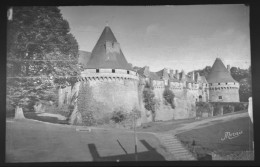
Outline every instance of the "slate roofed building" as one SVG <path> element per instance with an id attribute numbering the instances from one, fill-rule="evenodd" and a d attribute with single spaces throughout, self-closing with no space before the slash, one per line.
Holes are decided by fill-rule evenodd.
<path id="1" fill-rule="evenodd" d="M 131 66 L 127 61 L 120 47 L 120 45 L 117 41 L 114 35 L 109 26 L 106 26 L 92 51 L 91 56 L 86 64 L 86 68 L 89 69 L 121 69 L 132 70 Z"/>
<path id="2" fill-rule="evenodd" d="M 212 102 L 239 102 L 239 83 L 235 80 L 232 77 L 229 70 L 228 71 L 229 67 L 228 65 L 227 69 L 220 58 L 216 58 L 216 59 L 209 74 L 207 78 L 207 82 L 209 83 L 209 100 Z"/>

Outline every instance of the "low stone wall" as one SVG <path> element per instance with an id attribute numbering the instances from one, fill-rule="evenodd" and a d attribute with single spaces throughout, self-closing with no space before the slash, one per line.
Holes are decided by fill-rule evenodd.
<path id="1" fill-rule="evenodd" d="M 222 115 L 234 112 L 245 110 L 248 108 L 248 103 L 246 102 L 196 102 L 196 117 L 209 117 L 213 116 Z"/>

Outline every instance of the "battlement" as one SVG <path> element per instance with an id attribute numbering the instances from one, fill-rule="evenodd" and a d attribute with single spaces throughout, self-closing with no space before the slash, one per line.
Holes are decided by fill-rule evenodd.
<path id="1" fill-rule="evenodd" d="M 79 81 L 92 80 L 105 80 L 103 79 L 110 80 L 108 79 L 113 80 L 119 79 L 130 80 L 139 80 L 139 75 L 134 71 L 127 70 L 121 69 L 86 69 L 81 73 L 81 77 L 78 79 Z"/>
<path id="2" fill-rule="evenodd" d="M 210 83 L 209 86 L 209 90 L 213 91 L 216 90 L 226 90 L 235 89 L 239 89 L 239 83 L 233 82 L 228 82 L 226 83 Z"/>

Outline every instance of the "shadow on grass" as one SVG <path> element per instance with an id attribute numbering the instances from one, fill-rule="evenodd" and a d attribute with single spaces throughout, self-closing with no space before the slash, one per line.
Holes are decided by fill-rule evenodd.
<path id="1" fill-rule="evenodd" d="M 135 154 L 133 153 L 129 154 L 126 152 L 122 155 L 118 155 L 103 157 L 100 156 L 95 145 L 96 144 L 88 144 L 89 149 L 91 154 L 93 158 L 93 161 L 119 161 L 135 161 Z M 141 143 L 146 147 L 148 151 L 140 152 L 137 153 L 138 161 L 165 161 L 165 159 L 162 155 L 157 152 L 155 148 L 151 147 L 149 143 L 148 143 L 144 140 L 140 140 Z"/>

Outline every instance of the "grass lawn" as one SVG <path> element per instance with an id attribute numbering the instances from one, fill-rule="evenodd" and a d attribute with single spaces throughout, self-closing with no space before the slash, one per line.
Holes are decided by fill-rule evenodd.
<path id="1" fill-rule="evenodd" d="M 253 132 L 253 126 L 251 122 L 249 117 L 240 118 L 224 122 L 217 123 L 213 125 L 207 126 L 201 128 L 188 131 L 181 133 L 176 135 L 185 146 L 192 152 L 194 147 L 194 152 L 201 154 L 214 152 L 219 155 L 224 156 L 237 152 L 242 153 L 240 152 L 245 151 L 252 150 Z M 231 139 L 225 139 L 224 141 L 225 132 L 231 132 L 229 133 L 239 132 L 243 132 L 239 136 Z M 193 148 L 192 145 L 193 141 L 195 141 L 195 145 Z"/>
<path id="2" fill-rule="evenodd" d="M 134 134 L 131 132 L 126 132 L 122 130 L 114 130 L 112 131 L 108 130 L 94 129 L 90 132 L 86 131 L 76 131 L 76 128 L 68 125 L 52 125 L 40 122 L 36 122 L 28 119 L 26 120 L 11 120 L 6 122 L 6 162 L 50 162 L 95 161 L 130 161 L 134 160 Z M 138 161 L 162 161 L 171 159 L 172 155 L 166 151 L 157 138 L 151 134 L 143 133 L 138 135 Z"/>
<path id="3" fill-rule="evenodd" d="M 155 132 L 153 133 L 161 132 L 165 132 L 176 129 L 183 126 L 183 125 L 196 122 L 199 122 L 203 120 L 209 120 L 213 118 L 224 117 L 226 116 L 238 114 L 247 112 L 247 110 L 242 110 L 244 111 L 240 111 L 226 114 L 222 116 L 218 116 L 202 118 L 198 119 L 193 118 L 187 119 L 174 120 L 159 122 L 151 122 L 143 124 L 142 126 L 137 128 L 138 131 L 147 132 Z M 212 122 L 211 120 L 210 122 Z"/>

